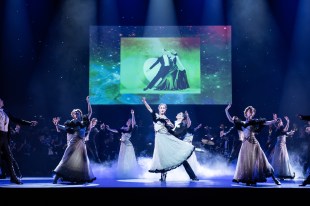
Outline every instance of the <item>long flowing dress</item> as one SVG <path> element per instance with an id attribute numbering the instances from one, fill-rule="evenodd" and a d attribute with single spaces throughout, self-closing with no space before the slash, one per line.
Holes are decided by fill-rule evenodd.
<path id="1" fill-rule="evenodd" d="M 186 89 L 190 87 L 188 81 L 187 74 L 185 69 L 180 69 L 177 65 L 176 60 L 177 62 L 177 58 L 173 58 L 172 63 L 172 65 L 171 65 L 168 73 L 167 74 L 160 82 L 156 87 L 156 90 L 182 90 Z"/>
<path id="2" fill-rule="evenodd" d="M 155 133 L 155 143 L 152 160 L 150 165 L 149 172 L 156 173 L 161 173 L 169 171 L 178 167 L 186 160 L 191 156 L 195 149 L 193 145 L 181 140 L 169 133 L 165 125 L 165 117 L 161 117 L 158 113 L 153 112 L 152 114 Z"/>
<path id="3" fill-rule="evenodd" d="M 134 148 L 132 143 L 130 140 L 132 132 L 131 126 L 129 132 L 122 129 L 117 130 L 122 134 L 120 141 L 121 141 L 120 146 L 117 165 L 117 177 L 126 179 L 127 178 L 136 178 L 139 176 L 139 172 L 140 172 L 138 163 L 136 157 Z"/>
<path id="4" fill-rule="evenodd" d="M 272 166 L 269 162 L 258 141 L 255 136 L 255 133 L 259 131 L 263 126 L 265 120 L 255 120 L 257 119 L 246 122 L 241 122 L 243 127 L 241 127 L 244 137 L 239 153 L 235 172 L 234 176 L 234 180 L 238 182 L 249 183 L 254 184 L 257 182 L 265 182 L 268 180 L 265 178 L 272 176 L 274 170 Z"/>
<path id="5" fill-rule="evenodd" d="M 83 118 L 85 123 L 73 120 L 67 121 L 64 125 L 64 127 L 67 132 L 68 145 L 61 160 L 57 166 L 53 171 L 60 177 L 62 181 L 67 181 L 77 183 L 84 183 L 89 182 L 87 183 L 93 182 L 96 178 L 93 173 L 91 168 L 89 159 L 87 155 L 87 151 L 86 146 L 84 140 L 85 135 L 87 126 L 86 118 Z"/>
<path id="6" fill-rule="evenodd" d="M 289 156 L 286 144 L 286 140 L 287 136 L 286 134 L 282 134 L 277 137 L 277 141 L 275 146 L 274 151 L 272 158 L 271 164 L 273 167 L 275 176 L 281 178 L 285 179 L 286 178 L 293 179 L 295 176 L 294 172 L 292 172 L 292 169 L 290 163 Z"/>

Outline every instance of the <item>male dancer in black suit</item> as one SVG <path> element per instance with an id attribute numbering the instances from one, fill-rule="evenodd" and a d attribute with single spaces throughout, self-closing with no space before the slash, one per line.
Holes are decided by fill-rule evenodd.
<path id="1" fill-rule="evenodd" d="M 181 112 L 177 114 L 175 124 L 174 124 L 168 119 L 166 120 L 168 129 L 168 132 L 180 139 L 183 139 L 188 130 L 188 125 L 186 120 L 185 119 L 187 118 L 185 114 L 186 113 Z M 185 160 L 182 165 L 183 165 L 188 175 L 192 181 L 199 181 L 199 180 L 191 167 L 187 160 Z M 164 178 L 166 178 L 166 175 L 168 174 L 164 174 Z"/>
<path id="2" fill-rule="evenodd" d="M 158 57 L 158 58 L 149 69 L 150 70 L 154 68 L 157 64 L 160 64 L 160 67 L 158 72 L 148 85 L 143 90 L 145 91 L 149 89 L 153 88 L 153 87 L 158 81 L 160 79 L 162 80 L 168 74 L 171 67 L 172 62 L 168 54 L 168 51 L 164 50 L 164 52 L 162 56 Z"/>
<path id="3" fill-rule="evenodd" d="M 2 161 L 3 161 L 1 167 L 4 168 L 4 164 L 7 168 L 7 172 L 9 173 L 11 182 L 17 184 L 22 184 L 22 183 L 18 178 L 15 172 L 13 163 L 14 159 L 9 145 L 10 139 L 10 132 L 9 127 L 10 129 L 10 123 L 13 122 L 17 124 L 22 125 L 36 126 L 38 122 L 36 121 L 28 121 L 17 118 L 12 115 L 4 110 L 3 108 L 4 104 L 3 100 L 0 97 L 0 150 Z"/>

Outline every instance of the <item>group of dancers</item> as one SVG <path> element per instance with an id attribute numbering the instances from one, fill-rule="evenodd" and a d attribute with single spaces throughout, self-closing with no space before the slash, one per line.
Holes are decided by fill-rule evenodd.
<path id="1" fill-rule="evenodd" d="M 250 106 L 246 107 L 244 111 L 245 120 L 242 120 L 236 116 L 231 116 L 229 112 L 231 105 L 230 103 L 225 109 L 226 117 L 234 126 L 238 132 L 241 145 L 238 153 L 238 157 L 234 175 L 232 181 L 236 183 L 244 183 L 247 185 L 255 185 L 260 182 L 266 182 L 268 177 L 271 177 L 276 185 L 281 185 L 280 179 L 294 178 L 295 174 L 292 170 L 289 162 L 289 158 L 286 146 L 286 137 L 293 135 L 295 131 L 293 130 L 289 131 L 289 118 L 285 116 L 286 125 L 275 113 L 272 120 L 261 119 L 255 119 L 256 108 Z M 157 173 L 161 174 L 160 181 L 165 182 L 168 172 L 178 167 L 183 166 L 191 181 L 199 181 L 195 172 L 196 168 L 194 165 L 197 160 L 194 152 L 196 147 L 192 144 L 193 134 L 195 129 L 191 129 L 191 122 L 187 112 L 180 112 L 176 115 L 176 119 L 173 123 L 166 115 L 167 105 L 163 103 L 158 105 L 158 112 L 154 111 L 148 103 L 145 97 L 142 97 L 142 102 L 150 113 L 153 121 L 155 135 L 154 150 L 150 166 L 148 170 L 151 173 Z M 53 183 L 57 184 L 59 179 L 75 183 L 90 183 L 97 179 L 93 173 L 87 151 L 87 141 L 89 141 L 89 134 L 94 125 L 92 122 L 92 109 L 88 95 L 86 98 L 88 109 L 88 113 L 84 115 L 81 109 L 73 109 L 71 113 L 72 119 L 60 124 L 60 118 L 56 117 L 52 119 L 57 131 L 65 131 L 67 135 L 67 145 L 63 155 L 60 161 L 53 171 L 55 173 Z M 139 171 L 139 167 L 133 145 L 130 140 L 132 131 L 136 123 L 134 110 L 130 110 L 131 116 L 123 127 L 118 129 L 113 129 L 106 125 L 106 129 L 112 132 L 121 133 L 120 146 L 117 165 L 117 178 L 130 178 L 136 176 Z M 22 184 L 15 173 L 13 164 L 14 158 L 10 151 L 8 143 L 3 140 L 8 139 L 8 125 L 10 121 L 33 126 L 37 125 L 37 121 L 29 121 L 21 120 L 5 113 L 3 109 L 3 100 L 0 98 L 0 135 L 1 151 L 2 155 L 1 160 L 8 165 L 12 183 Z M 269 125 L 275 125 L 277 133 L 277 142 L 274 150 L 273 157 L 270 162 L 261 147 L 256 137 L 263 127 Z M 299 185 L 304 186 L 310 183 L 310 175 Z M 305 120 L 309 120 L 309 116 L 305 116 L 299 115 L 300 119 Z M 1 170 L 3 166 L 1 163 Z"/>

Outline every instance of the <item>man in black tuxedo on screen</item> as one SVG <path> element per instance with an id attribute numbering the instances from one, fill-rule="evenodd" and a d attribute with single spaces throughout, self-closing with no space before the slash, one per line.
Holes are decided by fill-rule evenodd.
<path id="1" fill-rule="evenodd" d="M 158 57 L 158 58 L 149 69 L 150 70 L 154 68 L 157 64 L 160 64 L 160 67 L 158 72 L 156 75 L 147 86 L 143 90 L 145 91 L 149 89 L 153 88 L 153 87 L 160 79 L 162 80 L 169 72 L 172 63 L 170 58 L 168 54 L 169 52 L 164 49 L 163 54 L 162 56 Z"/>

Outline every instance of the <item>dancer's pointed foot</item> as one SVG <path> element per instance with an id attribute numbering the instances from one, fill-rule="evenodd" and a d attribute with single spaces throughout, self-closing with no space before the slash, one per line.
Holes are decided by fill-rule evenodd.
<path id="1" fill-rule="evenodd" d="M 307 180 L 305 180 L 302 182 L 303 183 L 298 186 L 307 186 L 305 185 L 310 184 L 310 182 Z"/>
<path id="2" fill-rule="evenodd" d="M 166 182 L 166 178 L 167 174 L 165 171 L 165 173 L 161 173 L 161 176 L 160 181 L 162 182 Z"/>
<path id="3" fill-rule="evenodd" d="M 237 179 L 233 179 L 232 182 L 236 183 L 240 183 L 239 182 Z"/>
<path id="4" fill-rule="evenodd" d="M 198 181 L 200 180 L 196 177 L 190 179 L 193 181 Z"/>
<path id="5" fill-rule="evenodd" d="M 281 183 L 274 175 L 273 173 L 272 176 L 271 176 L 274 181 L 276 185 L 281 185 Z"/>
<path id="6" fill-rule="evenodd" d="M 17 178 L 11 178 L 10 181 L 11 183 L 20 184 L 24 184 Z"/>
<path id="7" fill-rule="evenodd" d="M 281 185 L 281 182 L 277 179 L 275 177 L 274 181 L 276 185 Z"/>
<path id="8" fill-rule="evenodd" d="M 57 184 L 57 182 L 60 177 L 56 174 L 55 175 L 53 180 L 53 184 Z"/>

